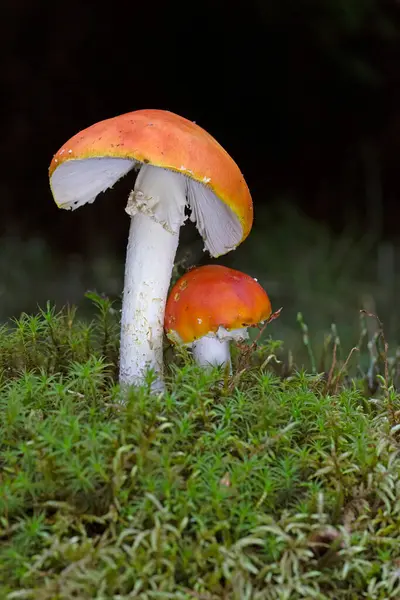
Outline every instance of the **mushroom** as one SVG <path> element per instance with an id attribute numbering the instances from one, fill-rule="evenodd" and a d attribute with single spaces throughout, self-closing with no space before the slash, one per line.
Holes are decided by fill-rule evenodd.
<path id="1" fill-rule="evenodd" d="M 85 204 L 94 202 L 98 194 L 113 186 L 119 179 L 134 168 L 140 169 L 125 210 L 131 218 L 126 260 L 121 322 L 120 383 L 126 385 L 143 383 L 147 370 L 152 369 L 155 374 L 154 389 L 163 390 L 163 328 L 165 305 L 179 238 L 179 232 L 187 217 L 185 209 L 190 208 L 190 216 L 204 240 L 205 249 L 215 258 L 236 248 L 249 234 L 253 220 L 253 209 L 251 195 L 242 174 L 234 161 L 212 136 L 196 124 L 171 112 L 160 110 L 139 110 L 99 122 L 73 136 L 54 156 L 49 168 L 50 184 L 55 201 L 60 208 L 73 210 Z"/>
<path id="2" fill-rule="evenodd" d="M 230 341 L 248 339 L 248 327 L 255 326 L 271 318 L 271 305 L 268 295 L 257 281 L 250 276 L 239 271 L 219 265 L 207 265 L 190 270 L 174 284 L 167 300 L 165 314 L 165 331 L 172 343 L 185 345 L 191 348 L 195 362 L 203 367 L 228 365 L 231 373 Z"/>

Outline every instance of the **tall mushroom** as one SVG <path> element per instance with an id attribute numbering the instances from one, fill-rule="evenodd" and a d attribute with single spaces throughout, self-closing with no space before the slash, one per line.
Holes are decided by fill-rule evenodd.
<path id="1" fill-rule="evenodd" d="M 196 124 L 171 112 L 159 110 L 139 110 L 99 122 L 75 135 L 59 149 L 49 167 L 50 185 L 55 201 L 60 208 L 73 210 L 96 199 L 97 195 L 110 187 L 135 167 L 140 169 L 133 190 L 129 196 L 126 211 L 131 217 L 126 259 L 121 325 L 120 380 L 123 384 L 142 384 L 147 369 L 152 368 L 156 374 L 155 389 L 163 389 L 163 358 L 162 351 L 164 311 L 175 256 L 179 240 L 179 230 L 186 220 L 185 207 L 191 208 L 190 219 L 196 222 L 197 228 L 204 240 L 205 248 L 213 257 L 222 255 L 237 247 L 248 236 L 253 220 L 253 207 L 250 193 L 242 174 L 234 161 L 212 136 Z"/>
<path id="2" fill-rule="evenodd" d="M 230 340 L 240 341 L 248 338 L 247 328 L 268 320 L 271 316 L 271 305 L 268 295 L 258 282 L 249 275 L 230 268 L 218 265 L 206 265 L 189 271 L 175 283 L 168 297 L 165 313 L 165 330 L 172 343 L 185 345 L 191 348 L 196 363 L 204 367 L 229 365 L 231 370 Z"/>

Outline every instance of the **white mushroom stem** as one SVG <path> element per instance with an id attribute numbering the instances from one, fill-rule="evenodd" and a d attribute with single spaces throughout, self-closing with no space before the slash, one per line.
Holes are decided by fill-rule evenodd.
<path id="1" fill-rule="evenodd" d="M 243 328 L 228 330 L 221 325 L 215 334 L 206 335 L 191 343 L 192 354 L 195 361 L 199 366 L 206 368 L 229 365 L 229 373 L 232 374 L 232 366 L 230 350 L 230 340 L 241 341 L 249 338 L 247 329 Z"/>
<path id="2" fill-rule="evenodd" d="M 186 179 L 169 171 L 152 167 L 143 166 L 137 178 L 134 191 L 130 195 L 126 211 L 132 217 L 130 228 L 126 259 L 121 325 L 120 368 L 120 383 L 124 385 L 143 384 L 148 370 L 153 370 L 156 378 L 152 386 L 155 391 L 164 390 L 163 375 L 163 333 L 165 306 L 175 257 L 179 240 L 180 227 L 185 220 L 186 190 Z"/>
<path id="3" fill-rule="evenodd" d="M 152 368 L 157 379 L 154 383 L 154 390 L 163 390 L 163 332 L 165 305 L 179 238 L 179 229 L 174 235 L 167 231 L 150 217 L 140 213 L 131 218 L 126 260 L 121 325 L 120 368 L 120 382 L 127 385 L 142 384 L 147 370 Z"/>
<path id="4" fill-rule="evenodd" d="M 230 350 L 230 341 L 225 339 L 221 340 L 214 336 L 205 336 L 193 342 L 191 349 L 193 357 L 195 361 L 198 365 L 207 369 L 212 367 L 229 365 L 229 372 L 232 373 L 232 368 Z"/>

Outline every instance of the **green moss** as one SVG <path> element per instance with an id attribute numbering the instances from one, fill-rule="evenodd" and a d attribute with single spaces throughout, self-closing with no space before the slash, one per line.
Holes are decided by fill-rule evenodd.
<path id="1" fill-rule="evenodd" d="M 185 353 L 175 356 L 168 369 L 168 390 L 165 395 L 151 396 L 151 382 L 124 397 L 115 382 L 118 341 L 117 316 L 108 300 L 91 295 L 98 309 L 96 321 L 88 325 L 76 319 L 74 310 L 56 311 L 50 306 L 33 318 L 23 315 L 13 327 L 4 327 L 0 335 L 0 598 L 32 598 L 36 600 L 143 599 L 317 599 L 396 598 L 400 596 L 400 463 L 398 458 L 400 401 L 390 381 L 392 363 L 374 363 L 374 393 L 366 384 L 364 375 L 349 379 L 344 359 L 338 360 L 330 376 L 296 371 L 277 342 L 235 351 L 236 373 L 232 379 L 217 371 L 207 374 L 196 368 Z"/>

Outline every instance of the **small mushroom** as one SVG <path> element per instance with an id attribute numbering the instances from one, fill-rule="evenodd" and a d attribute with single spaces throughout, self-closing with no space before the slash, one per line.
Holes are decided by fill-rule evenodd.
<path id="1" fill-rule="evenodd" d="M 58 206 L 65 209 L 75 209 L 87 203 L 92 203 L 100 193 L 111 187 L 123 176 L 136 167 L 140 169 L 126 208 L 131 220 L 127 250 L 121 324 L 120 381 L 124 384 L 141 384 L 148 368 L 153 369 L 156 375 L 154 389 L 163 389 L 163 359 L 162 348 L 165 305 L 181 227 L 186 219 L 185 208 L 190 207 L 191 217 L 204 240 L 206 250 L 214 257 L 222 255 L 237 247 L 249 234 L 253 220 L 253 207 L 250 193 L 238 166 L 222 147 L 204 130 L 194 123 L 171 112 L 160 110 L 139 110 L 99 122 L 73 136 L 54 156 L 49 169 L 51 191 Z"/>
<path id="2" fill-rule="evenodd" d="M 239 271 L 219 265 L 206 265 L 189 271 L 175 283 L 167 300 L 165 315 L 165 331 L 172 343 L 185 345 L 191 348 L 196 363 L 204 367 L 228 365 L 231 371 L 230 340 L 243 340 L 248 338 L 248 327 L 255 326 L 271 317 L 271 305 L 268 295 L 257 281 L 250 276 Z"/>

